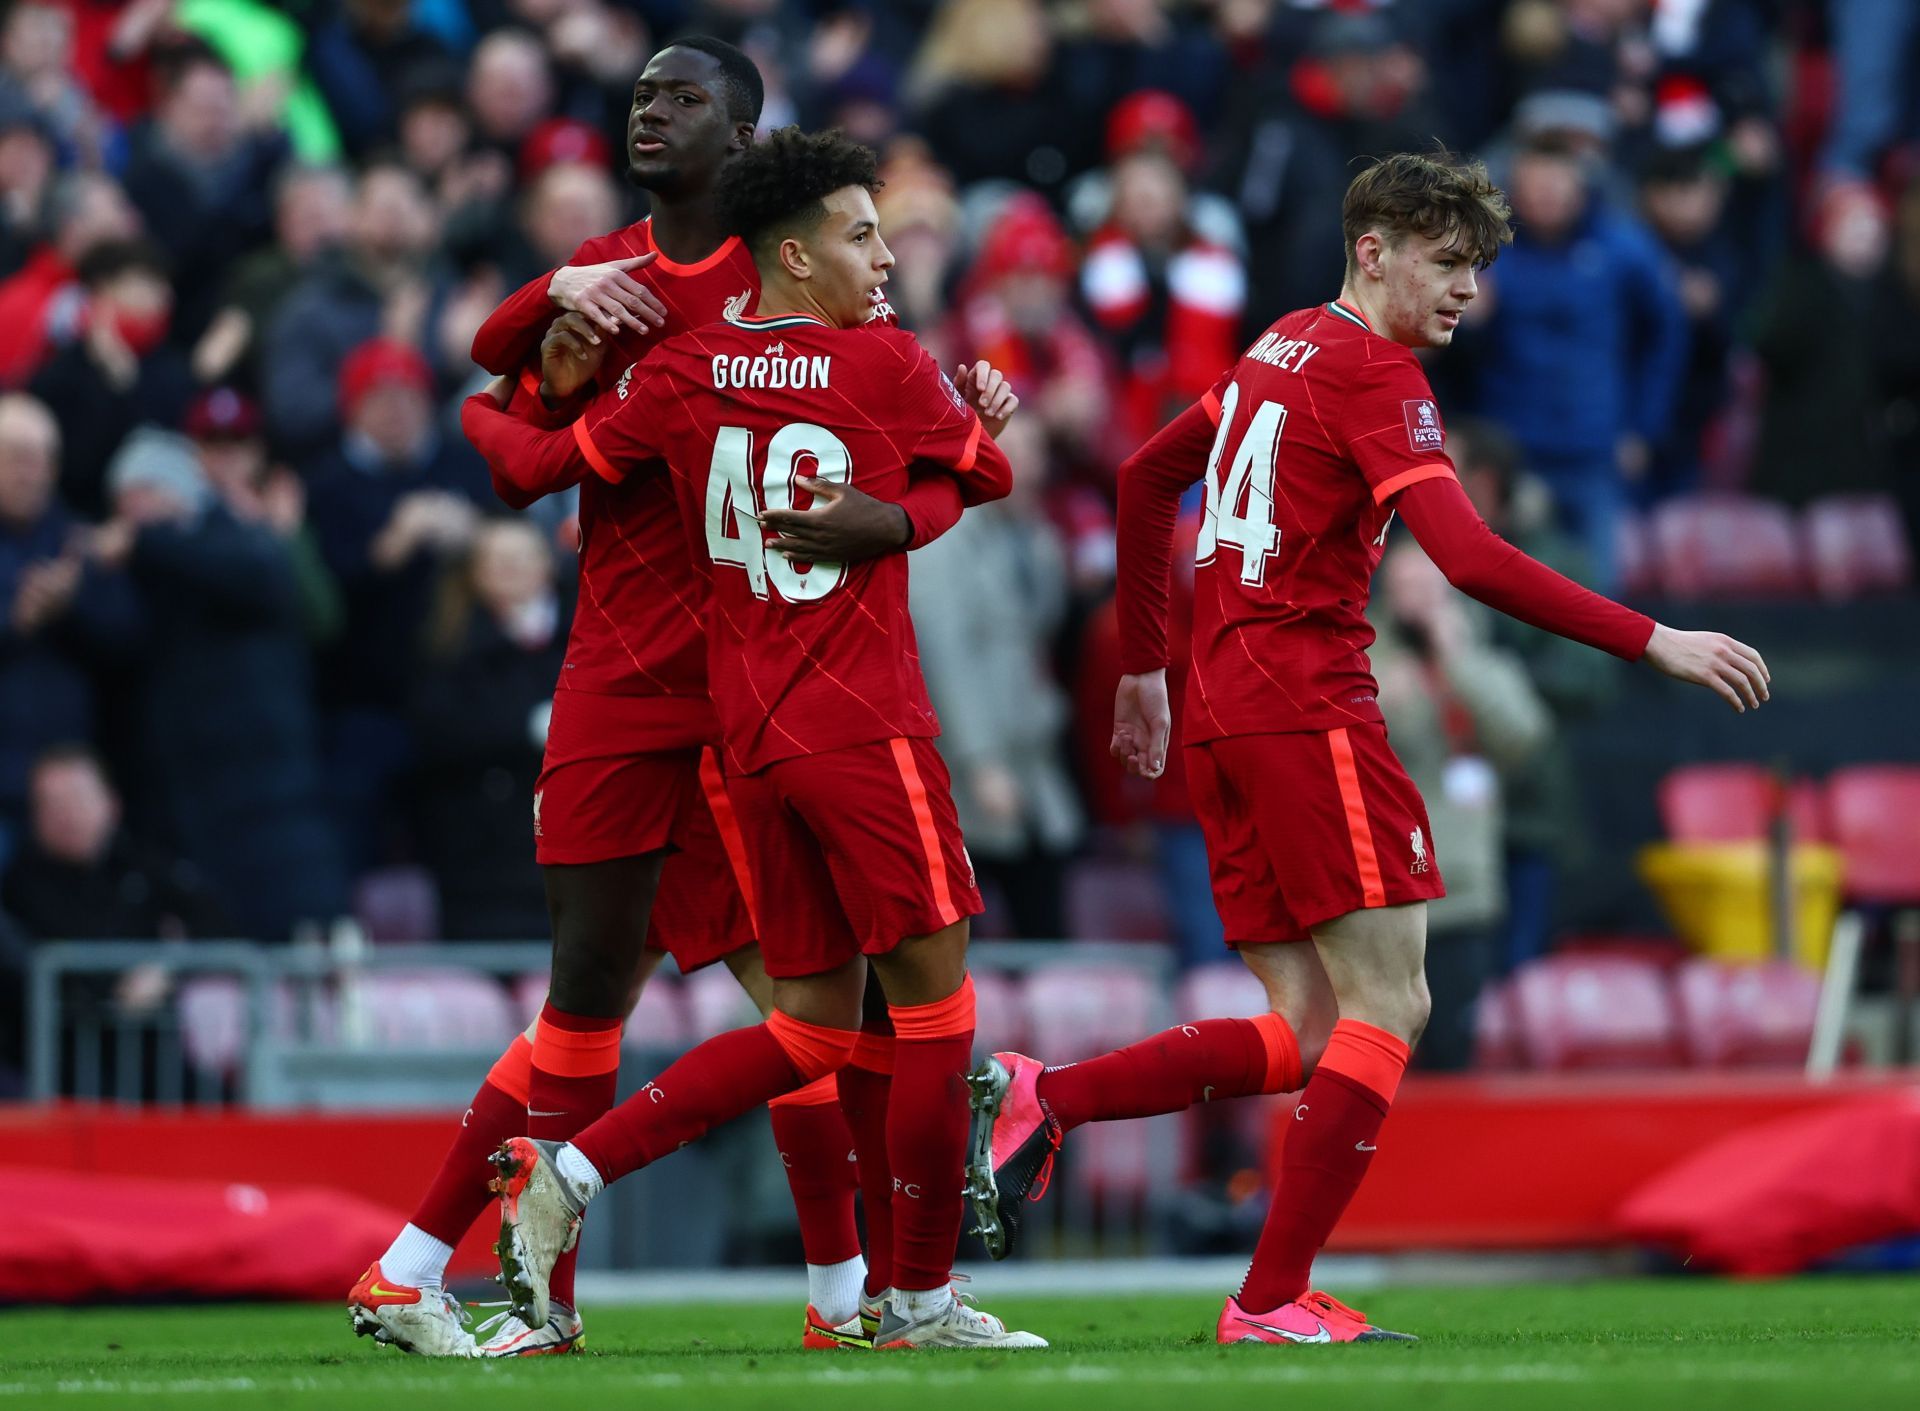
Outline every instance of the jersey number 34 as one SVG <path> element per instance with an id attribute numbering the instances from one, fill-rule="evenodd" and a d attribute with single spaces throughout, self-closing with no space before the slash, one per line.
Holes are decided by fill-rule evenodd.
<path id="1" fill-rule="evenodd" d="M 815 461 L 814 478 L 843 485 L 851 482 L 850 450 L 831 430 L 808 422 L 785 425 L 769 439 L 757 493 L 754 475 L 754 433 L 746 427 L 722 426 L 715 440 L 706 490 L 705 530 L 710 559 L 715 564 L 742 567 L 755 597 L 766 600 L 770 585 L 786 601 L 796 603 L 820 600 L 838 586 L 846 576 L 845 564 L 817 561 L 804 571 L 778 553 L 767 551 L 758 515 L 763 510 L 787 510 L 793 508 L 794 480 L 806 460 Z"/>
<path id="2" fill-rule="evenodd" d="M 1273 516 L 1273 487 L 1278 450 L 1288 414 L 1287 406 L 1266 400 L 1259 404 L 1234 450 L 1223 476 L 1221 465 L 1240 394 L 1238 382 L 1229 385 L 1222 400 L 1218 428 L 1208 460 L 1204 517 L 1197 541 L 1196 563 L 1208 565 L 1222 546 L 1241 550 L 1240 580 L 1251 587 L 1263 584 L 1269 560 L 1277 554 L 1281 537 Z"/>

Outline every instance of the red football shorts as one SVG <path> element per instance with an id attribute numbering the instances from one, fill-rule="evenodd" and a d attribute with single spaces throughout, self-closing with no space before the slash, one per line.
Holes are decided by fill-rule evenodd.
<path id="1" fill-rule="evenodd" d="M 671 953 L 682 972 L 689 972 L 755 942 L 751 878 L 746 869 L 746 852 L 713 750 L 690 748 L 553 763 L 551 753 L 535 787 L 534 816 L 537 861 L 543 866 L 596 863 L 668 849 L 646 939 L 647 949 Z"/>
<path id="2" fill-rule="evenodd" d="M 886 954 L 903 939 L 934 933 L 983 908 L 953 805 L 949 774 L 931 738 L 897 738 L 779 761 L 756 773 L 727 780 L 753 871 L 762 888 L 761 941 L 767 972 L 777 978 L 831 971 L 859 954 Z"/>
<path id="3" fill-rule="evenodd" d="M 1215 739 L 1186 747 L 1191 796 L 1207 845 L 1214 898 L 1229 944 L 1307 940 L 1311 927 L 1354 911 L 1444 896 L 1445 892 L 1422 799 L 1391 749 L 1382 725 L 1360 724 L 1327 732 L 1276 733 Z"/>

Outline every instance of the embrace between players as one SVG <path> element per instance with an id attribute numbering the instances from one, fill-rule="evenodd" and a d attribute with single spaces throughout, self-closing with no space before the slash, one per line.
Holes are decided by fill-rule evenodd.
<path id="1" fill-rule="evenodd" d="M 1311 1263 L 1361 1180 L 1426 1013 L 1424 901 L 1441 895 L 1444 846 L 1387 743 L 1366 655 L 1368 584 L 1396 513 L 1456 587 L 1527 622 L 1709 687 L 1743 710 L 1768 696 L 1759 654 L 1718 634 L 1677 632 L 1574 585 L 1491 534 L 1456 483 L 1437 410 L 1412 348 L 1447 344 L 1483 267 L 1510 236 L 1505 201 L 1480 168 L 1442 155 L 1388 157 L 1359 173 L 1345 199 L 1346 282 L 1337 301 L 1287 315 L 1120 470 L 1118 590 L 1124 653 L 1112 752 L 1134 774 L 1161 772 L 1171 724 L 1165 674 L 1167 585 L 1179 497 L 1207 478 L 1183 738 L 1226 937 L 1265 986 L 1272 1008 L 1256 1019 L 1195 1021 L 1063 1069 L 1005 1052 L 969 1072 L 975 1012 L 965 944 L 980 898 L 960 835 L 907 613 L 907 553 L 1010 488 L 1011 467 L 994 441 L 1018 400 L 985 362 L 946 375 L 889 316 L 873 154 L 839 137 L 785 129 L 755 144 L 761 77 L 738 49 L 701 37 L 662 49 L 637 81 L 627 131 L 630 180 L 650 193 L 652 214 L 511 296 L 479 332 L 474 356 L 497 380 L 464 407 L 463 423 L 509 505 L 580 487 L 580 597 L 533 807 L 555 938 L 547 1004 L 488 1074 L 414 1217 L 349 1295 L 355 1330 L 424 1355 L 522 1357 L 580 1348 L 571 1254 L 583 1211 L 604 1186 L 765 1102 L 799 1212 L 810 1289 L 802 1346 L 824 1349 L 1046 1346 L 955 1296 L 950 1268 L 967 1203 L 996 1259 L 1018 1239 L 1020 1209 L 1075 1126 L 1302 1088 L 1269 1215 L 1245 1282 L 1220 1315 L 1220 1342 L 1310 1343 L 1400 1338 L 1308 1284 Z M 663 953 L 685 970 L 724 961 L 766 1018 L 698 1045 L 621 1106 L 613 1106 L 622 1022 Z M 507 1310 L 476 1330 L 443 1285 L 452 1247 L 498 1194 Z M 856 1182 L 867 1216 L 864 1255 L 853 1211 Z"/>

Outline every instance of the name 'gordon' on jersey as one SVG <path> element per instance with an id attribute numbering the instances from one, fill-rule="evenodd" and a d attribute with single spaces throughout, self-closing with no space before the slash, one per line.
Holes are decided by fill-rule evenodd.
<path id="1" fill-rule="evenodd" d="M 739 389 L 787 390 L 823 390 L 831 387 L 831 355 L 788 354 L 783 344 L 777 344 L 754 356 L 717 354 L 711 358 L 712 385 L 716 390 Z"/>

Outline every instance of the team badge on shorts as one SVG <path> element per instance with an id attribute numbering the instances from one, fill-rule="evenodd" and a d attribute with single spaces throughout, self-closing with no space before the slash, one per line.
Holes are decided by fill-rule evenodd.
<path id="1" fill-rule="evenodd" d="M 1409 840 L 1412 857 L 1410 875 L 1426 874 L 1430 869 L 1430 861 L 1428 849 L 1423 830 L 1417 827 L 1410 831 Z"/>
<path id="2" fill-rule="evenodd" d="M 533 795 L 532 813 L 533 817 L 533 835 L 537 838 L 543 836 L 541 812 L 543 799 L 543 791 L 536 791 Z"/>

